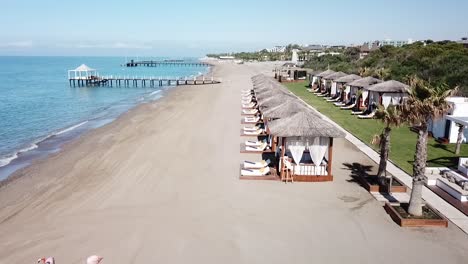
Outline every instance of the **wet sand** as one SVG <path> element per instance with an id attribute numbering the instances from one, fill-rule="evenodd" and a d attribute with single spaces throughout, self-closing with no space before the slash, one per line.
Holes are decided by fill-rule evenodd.
<path id="1" fill-rule="evenodd" d="M 234 65 L 226 63 L 216 66 L 213 74 L 222 78 L 223 84 L 217 85 L 178 87 L 169 92 L 163 99 L 137 107 L 114 122 L 87 134 L 64 147 L 61 152 L 16 173 L 15 180 L 0 189 L 0 263 L 31 263 L 41 256 L 55 256 L 58 263 L 83 263 L 86 256 L 96 254 L 104 256 L 104 263 L 380 263 L 466 263 L 468 256 L 468 236 L 451 224 L 448 229 L 402 229 L 395 224 L 370 194 L 351 179 L 352 171 L 344 164 L 355 163 L 376 169 L 377 165 L 345 139 L 336 140 L 334 148 L 334 182 L 284 184 L 279 182 L 239 181 L 239 164 L 242 159 L 260 159 L 257 155 L 240 155 L 239 143 L 246 139 L 240 137 L 240 91 L 251 87 L 250 76 L 260 72 L 271 72 L 271 65 L 261 64 Z"/>

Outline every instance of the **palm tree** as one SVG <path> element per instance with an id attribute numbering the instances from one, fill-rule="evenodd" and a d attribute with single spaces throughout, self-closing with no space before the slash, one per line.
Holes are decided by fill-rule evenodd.
<path id="1" fill-rule="evenodd" d="M 385 175 L 390 149 L 390 136 L 392 128 L 400 126 L 404 121 L 399 108 L 393 105 L 389 105 L 386 110 L 383 106 L 379 107 L 375 114 L 376 119 L 380 120 L 384 124 L 384 128 L 381 134 L 377 136 L 378 140 L 380 147 L 380 159 L 378 171 L 377 176 L 379 180 L 381 186 L 386 186 L 386 179 Z"/>
<path id="2" fill-rule="evenodd" d="M 412 188 L 408 211 L 409 214 L 416 216 L 422 216 L 422 189 L 424 182 L 427 157 L 428 129 L 428 122 L 439 119 L 451 109 L 451 105 L 447 103 L 446 98 L 454 94 L 457 89 L 448 89 L 445 85 L 437 87 L 431 85 L 427 82 L 417 77 L 412 77 L 409 82 L 411 89 L 409 96 L 403 105 L 402 110 L 402 116 L 412 125 L 419 126 L 413 166 L 413 175 Z"/>
<path id="3" fill-rule="evenodd" d="M 391 74 L 390 69 L 388 69 L 381 67 L 383 68 L 379 68 L 374 71 L 374 77 L 378 78 L 382 80 L 387 80 L 390 76 Z"/>

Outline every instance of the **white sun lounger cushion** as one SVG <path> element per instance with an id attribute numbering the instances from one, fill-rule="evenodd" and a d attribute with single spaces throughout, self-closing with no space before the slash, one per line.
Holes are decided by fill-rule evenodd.
<path id="1" fill-rule="evenodd" d="M 263 141 L 245 141 L 245 145 L 248 146 L 255 146 L 253 147 L 257 146 L 260 146 L 265 142 Z"/>
<path id="2" fill-rule="evenodd" d="M 266 167 L 265 168 L 257 169 L 242 169 L 241 171 L 241 175 L 244 176 L 263 176 L 267 175 L 270 171 L 270 168 Z"/>
<path id="3" fill-rule="evenodd" d="M 263 129 L 260 129 L 256 131 L 245 131 L 243 132 L 247 135 L 260 135 L 263 131 Z"/>
<path id="4" fill-rule="evenodd" d="M 254 109 L 250 110 L 243 110 L 243 113 L 248 114 L 254 114 L 258 113 L 258 110 L 257 109 Z"/>
<path id="5" fill-rule="evenodd" d="M 243 128 L 245 132 L 246 131 L 255 131 L 262 128 L 255 126 L 253 127 L 245 127 Z"/>
<path id="6" fill-rule="evenodd" d="M 264 143 L 263 144 L 257 147 L 253 146 L 246 146 L 246 151 L 264 151 L 266 149 L 267 145 L 268 144 Z"/>
<path id="7" fill-rule="evenodd" d="M 244 169 L 258 169 L 265 168 L 269 165 L 271 161 L 268 159 L 267 161 L 263 160 L 259 162 L 244 161 Z"/>

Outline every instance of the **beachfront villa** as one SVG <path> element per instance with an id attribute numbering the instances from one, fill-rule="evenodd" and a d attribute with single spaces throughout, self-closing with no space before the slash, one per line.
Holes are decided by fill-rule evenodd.
<path id="1" fill-rule="evenodd" d="M 451 97 L 447 99 L 452 106 L 452 108 L 448 115 L 443 116 L 441 119 L 431 122 L 429 130 L 432 134 L 434 138 L 438 139 L 442 142 L 449 143 L 456 143 L 458 135 L 460 123 L 464 127 L 466 127 L 466 123 L 465 121 L 468 117 L 468 99 L 464 97 Z M 463 142 L 467 143 L 468 133 L 467 129 L 464 129 L 463 136 Z"/>

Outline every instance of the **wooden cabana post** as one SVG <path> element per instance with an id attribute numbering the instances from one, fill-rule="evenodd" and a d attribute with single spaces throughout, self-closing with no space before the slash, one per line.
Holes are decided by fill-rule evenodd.
<path id="1" fill-rule="evenodd" d="M 326 159 L 328 160 L 327 165 L 327 172 L 329 177 L 333 176 L 332 175 L 332 168 L 333 150 L 333 139 L 331 136 L 329 139 L 329 140 L 328 158 Z"/>

